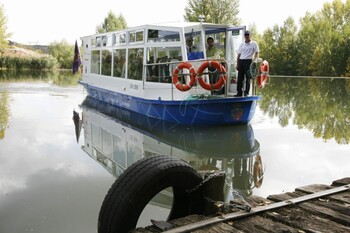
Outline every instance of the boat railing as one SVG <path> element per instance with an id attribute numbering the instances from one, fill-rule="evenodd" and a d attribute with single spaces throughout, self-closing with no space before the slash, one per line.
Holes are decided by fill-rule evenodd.
<path id="1" fill-rule="evenodd" d="M 228 65 L 226 59 L 201 59 L 185 61 L 181 61 L 176 59 L 171 59 L 173 60 L 162 62 L 145 64 L 146 76 L 145 80 L 151 82 L 168 83 L 172 83 L 172 79 L 173 75 L 175 69 L 179 69 L 178 66 L 182 63 L 189 63 L 196 73 L 196 80 L 199 75 L 201 75 L 207 83 L 211 83 L 215 80 L 211 80 L 214 73 L 219 76 L 222 75 L 227 75 L 228 71 L 227 69 Z M 199 74 L 198 74 L 198 70 L 200 66 L 207 62 L 212 62 L 215 61 L 222 65 L 223 69 L 222 70 L 212 69 L 210 67 Z M 190 69 L 180 69 L 178 75 L 181 79 L 182 84 L 189 83 L 190 79 Z"/>
<path id="2" fill-rule="evenodd" d="M 180 64 L 184 62 L 186 62 L 175 59 L 171 59 L 173 60 L 161 62 L 163 61 L 161 61 L 156 63 L 151 63 L 145 64 L 145 70 L 146 78 L 145 80 L 149 82 L 170 83 L 172 82 L 172 79 L 173 73 L 176 68 Z M 197 69 L 200 64 L 200 61 L 195 60 L 197 61 L 191 61 L 191 63 L 194 69 Z M 185 69 L 181 70 L 179 75 L 187 75 L 189 74 L 189 70 Z"/>

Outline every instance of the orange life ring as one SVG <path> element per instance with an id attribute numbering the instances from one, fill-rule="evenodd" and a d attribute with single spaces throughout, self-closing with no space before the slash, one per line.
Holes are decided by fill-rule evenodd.
<path id="1" fill-rule="evenodd" d="M 181 91 L 187 91 L 191 89 L 195 84 L 196 80 L 196 72 L 191 63 L 186 62 L 182 62 L 177 66 L 176 67 L 173 72 L 172 81 L 176 88 Z M 179 82 L 178 75 L 179 71 L 183 69 L 188 69 L 190 73 L 190 80 L 188 84 L 182 84 Z"/>
<path id="2" fill-rule="evenodd" d="M 269 76 L 265 74 L 260 74 L 262 75 L 258 75 L 257 78 L 257 85 L 259 88 L 263 88 L 267 83 L 268 79 Z"/>
<path id="3" fill-rule="evenodd" d="M 266 76 L 269 72 L 269 63 L 265 60 L 261 63 L 260 68 L 260 70 L 262 74 L 266 74 Z"/>
<path id="4" fill-rule="evenodd" d="M 197 79 L 199 83 L 204 89 L 209 90 L 220 90 L 227 80 L 226 70 L 224 66 L 217 61 L 204 61 L 200 66 L 197 71 L 198 72 L 198 76 Z M 205 82 L 204 78 L 202 76 L 205 69 L 211 67 L 213 67 L 217 69 L 221 73 L 219 79 L 216 83 L 212 84 Z"/>
<path id="5" fill-rule="evenodd" d="M 257 80 L 257 84 L 259 88 L 263 88 L 266 84 L 268 80 L 269 76 L 268 77 L 269 69 L 269 63 L 265 60 L 261 63 L 260 68 L 260 72 L 262 73 L 258 75 Z"/>

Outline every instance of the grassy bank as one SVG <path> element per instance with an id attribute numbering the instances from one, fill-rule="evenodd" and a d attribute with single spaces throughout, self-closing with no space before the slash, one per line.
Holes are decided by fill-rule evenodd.
<path id="1" fill-rule="evenodd" d="M 50 56 L 30 57 L 29 55 L 28 57 L 14 56 L 13 56 L 4 55 L 0 56 L 0 69 L 5 70 L 24 70 L 28 69 L 33 70 L 51 70 L 58 69 L 58 64 L 56 59 Z"/>
<path id="2" fill-rule="evenodd" d="M 24 45 L 11 44 L 9 47 L 4 49 L 0 51 L 0 69 L 3 70 L 54 70 L 59 68 L 59 65 L 57 59 L 42 50 L 25 47 Z"/>

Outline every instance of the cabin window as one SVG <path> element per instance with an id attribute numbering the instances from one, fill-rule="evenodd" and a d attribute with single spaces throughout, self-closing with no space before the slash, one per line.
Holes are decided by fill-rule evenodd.
<path id="1" fill-rule="evenodd" d="M 143 42 L 143 31 L 133 31 L 128 35 L 130 35 L 129 38 L 129 43 L 142 42 Z"/>
<path id="2" fill-rule="evenodd" d="M 136 39 L 136 34 L 134 32 L 130 32 L 129 41 L 131 43 L 136 41 L 136 40 L 135 37 Z"/>
<path id="3" fill-rule="evenodd" d="M 180 41 L 180 33 L 176 31 L 157 30 L 153 29 L 149 29 L 147 35 L 148 33 L 147 41 L 150 42 L 176 42 Z"/>
<path id="4" fill-rule="evenodd" d="M 125 71 L 126 53 L 126 49 L 117 49 L 113 51 L 114 60 L 113 67 L 113 75 L 114 77 L 118 77 L 125 78 Z"/>
<path id="5" fill-rule="evenodd" d="M 204 53 L 205 49 L 203 45 L 204 45 L 203 40 L 202 42 L 201 32 L 197 31 L 193 31 L 193 32 L 185 34 L 186 44 L 186 49 L 188 60 L 193 60 L 200 59 L 204 58 Z"/>
<path id="6" fill-rule="evenodd" d="M 126 34 L 125 32 L 123 33 L 118 33 L 113 35 L 114 44 L 118 45 L 119 44 L 125 44 L 126 42 Z"/>
<path id="7" fill-rule="evenodd" d="M 112 54 L 110 50 L 102 50 L 102 66 L 101 73 L 102 75 L 111 76 L 112 59 Z"/>
<path id="8" fill-rule="evenodd" d="M 92 47 L 96 47 L 96 38 L 92 38 L 91 41 L 91 45 Z"/>
<path id="9" fill-rule="evenodd" d="M 112 45 L 115 45 L 116 43 L 116 34 L 113 34 L 112 37 Z"/>
<path id="10" fill-rule="evenodd" d="M 98 74 L 100 74 L 100 51 L 98 50 L 93 50 L 91 56 L 92 56 L 91 59 L 91 73 Z"/>
<path id="11" fill-rule="evenodd" d="M 101 47 L 102 43 L 102 37 L 100 36 L 98 37 L 96 37 L 96 47 Z"/>
<path id="12" fill-rule="evenodd" d="M 175 67 L 179 64 L 182 59 L 181 47 L 165 47 L 167 48 L 159 47 L 152 47 L 147 49 L 147 53 L 148 61 L 146 67 L 147 67 L 146 72 L 147 70 L 146 77 L 146 81 L 153 82 L 171 83 L 171 76 Z"/>
<path id="13" fill-rule="evenodd" d="M 106 46 L 108 42 L 108 37 L 106 36 L 102 36 L 102 46 Z"/>
<path id="14" fill-rule="evenodd" d="M 143 48 L 130 48 L 128 51 L 128 78 L 131 79 L 138 80 L 142 80 L 143 60 Z"/>
<path id="15" fill-rule="evenodd" d="M 139 31 L 137 32 L 136 33 L 136 42 L 143 42 L 143 31 Z"/>
<path id="16" fill-rule="evenodd" d="M 226 38 L 225 36 L 225 32 L 220 32 L 216 33 L 206 34 L 205 38 L 206 38 L 206 42 L 209 36 L 210 37 L 213 38 L 214 42 L 214 47 L 216 47 L 219 51 L 219 52 L 214 54 L 209 52 L 208 54 L 208 52 L 207 45 L 208 47 L 207 41 L 206 44 L 206 52 L 207 58 L 225 58 L 225 42 Z"/>

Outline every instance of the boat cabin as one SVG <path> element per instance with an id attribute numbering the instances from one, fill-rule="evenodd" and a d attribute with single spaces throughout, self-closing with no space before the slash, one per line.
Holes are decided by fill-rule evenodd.
<path id="1" fill-rule="evenodd" d="M 83 57 L 83 80 L 87 83 L 116 92 L 122 92 L 143 98 L 169 100 L 179 100 L 187 98 L 191 95 L 219 95 L 228 96 L 233 95 L 235 90 L 231 84 L 236 75 L 235 67 L 237 58 L 237 49 L 244 40 L 245 26 L 236 27 L 232 26 L 202 23 L 185 22 L 154 25 L 145 25 L 112 32 L 82 37 Z M 205 89 L 198 84 L 196 78 L 197 70 L 203 62 L 210 60 L 215 60 L 224 67 L 227 78 L 220 93 L 212 90 Z M 173 84 L 174 71 L 178 65 L 185 62 L 191 63 L 191 68 L 186 67 L 177 71 L 179 87 Z M 207 50 L 208 46 L 207 40 L 210 36 L 216 48 L 215 54 L 208 54 Z M 210 70 L 202 75 L 210 83 Z M 188 89 L 180 89 L 187 85 Z"/>

